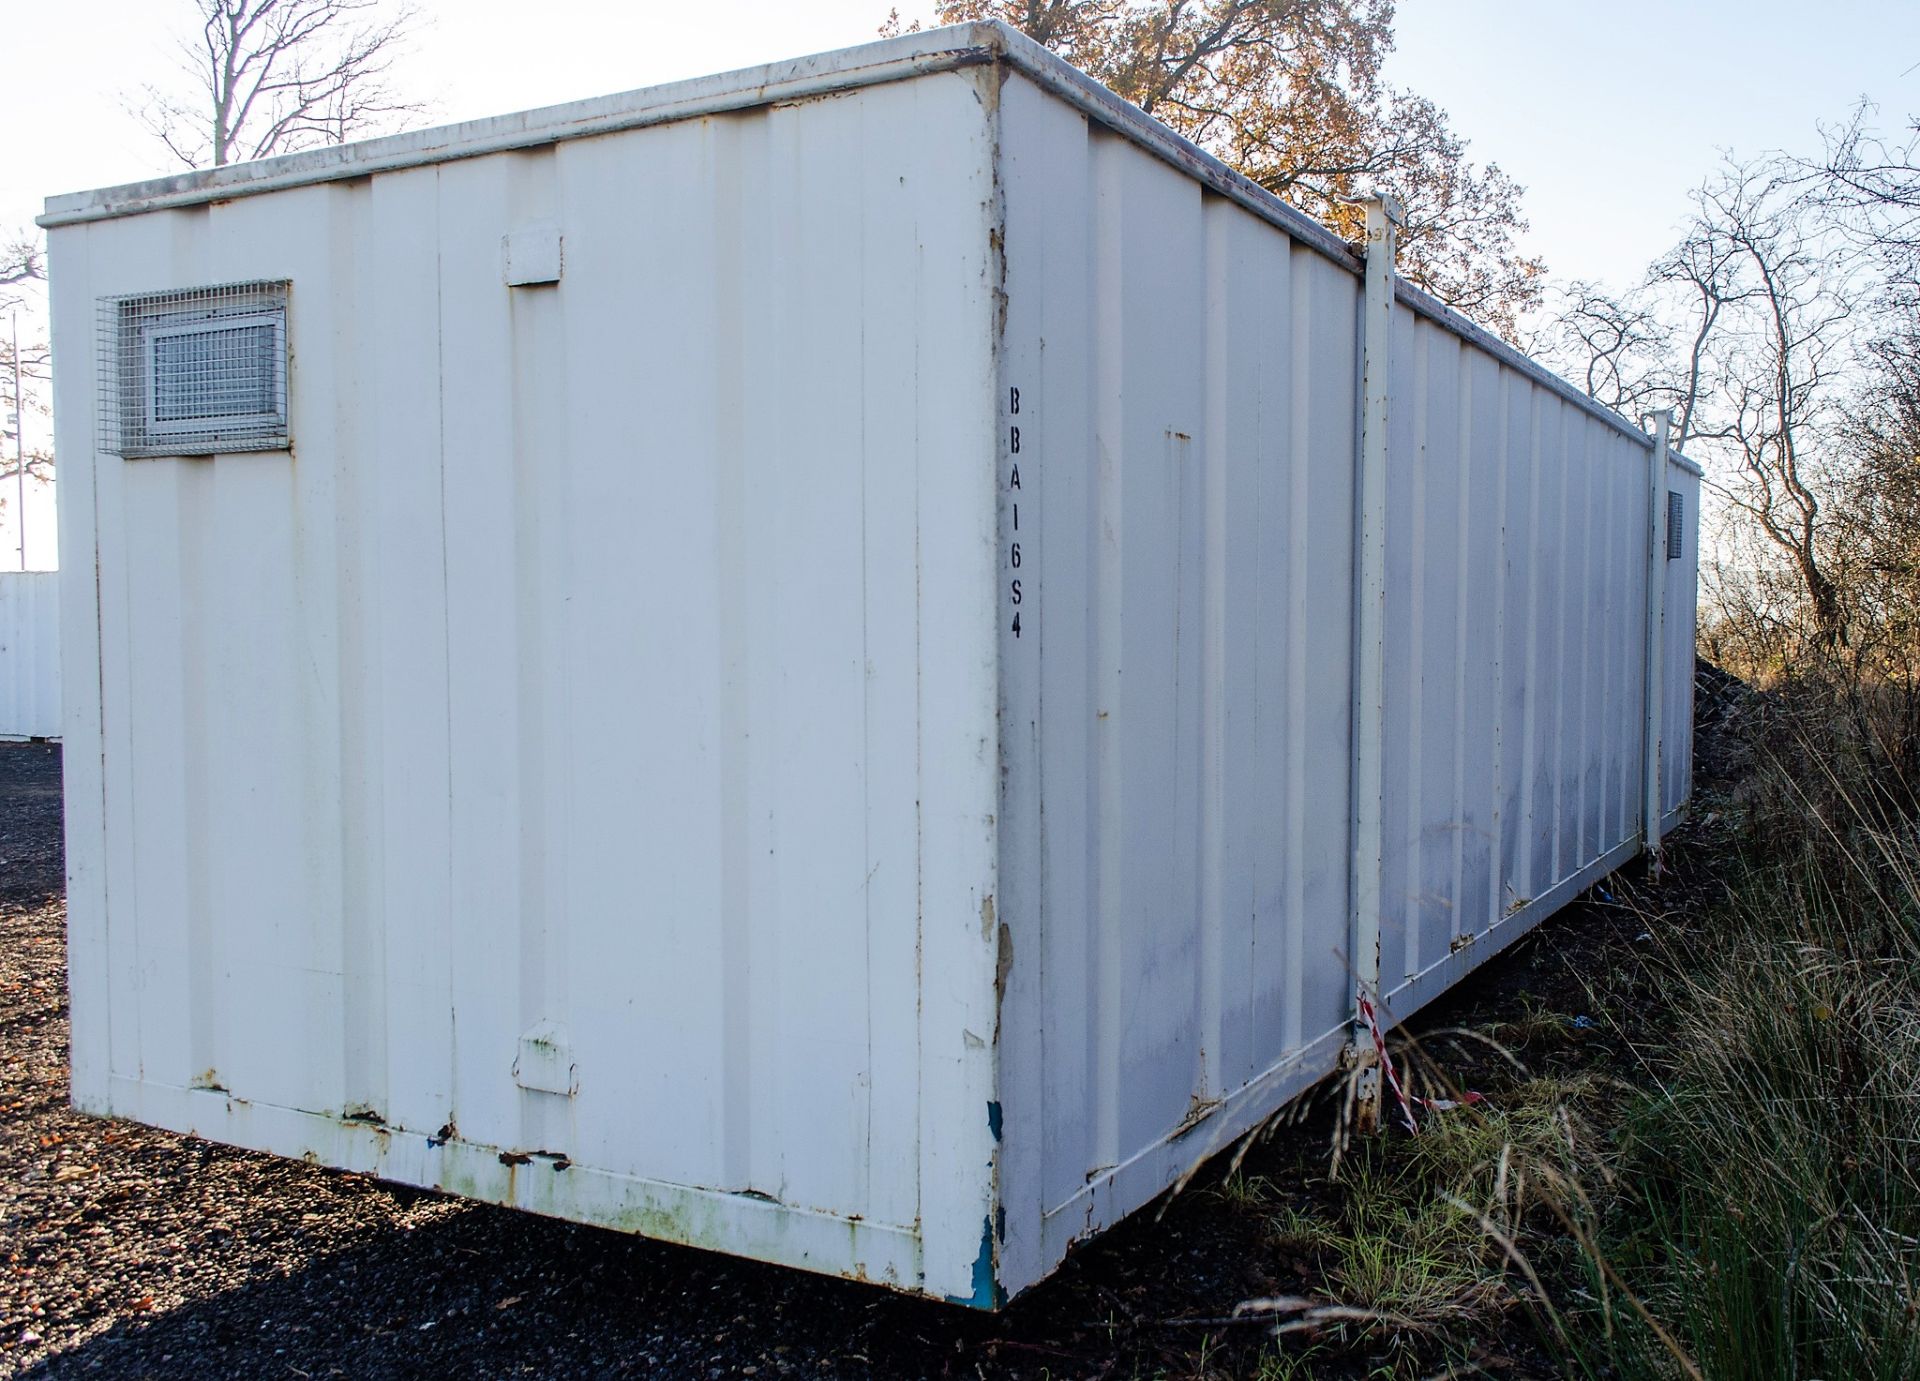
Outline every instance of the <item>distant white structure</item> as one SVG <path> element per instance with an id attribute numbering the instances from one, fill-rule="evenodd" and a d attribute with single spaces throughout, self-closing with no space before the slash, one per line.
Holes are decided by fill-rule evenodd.
<path id="1" fill-rule="evenodd" d="M 58 738 L 61 733 L 61 712 L 58 571 L 0 571 L 0 739 Z"/>
<path id="2" fill-rule="evenodd" d="M 62 494 L 74 1099 L 80 1107 L 542 1212 L 994 1308 L 1350 1056 L 1370 1054 L 1357 987 L 1401 1019 L 1657 838 L 1688 798 L 1697 471 L 1629 423 L 1396 278 L 1387 202 L 1365 257 L 1010 29 L 973 24 L 643 92 L 49 202 Z"/>

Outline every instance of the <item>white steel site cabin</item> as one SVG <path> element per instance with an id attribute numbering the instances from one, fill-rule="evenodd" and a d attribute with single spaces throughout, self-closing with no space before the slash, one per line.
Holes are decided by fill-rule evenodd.
<path id="1" fill-rule="evenodd" d="M 58 383 L 74 1095 L 79 1107 L 545 1213 L 993 1307 L 1333 1068 L 1353 1034 L 1356 982 L 1374 983 L 1398 1020 L 1640 848 L 1688 796 L 1696 472 L 1654 440 L 1391 277 L 1384 243 L 1369 262 L 1018 35 L 984 24 L 937 30 L 759 70 L 48 202 Z"/>

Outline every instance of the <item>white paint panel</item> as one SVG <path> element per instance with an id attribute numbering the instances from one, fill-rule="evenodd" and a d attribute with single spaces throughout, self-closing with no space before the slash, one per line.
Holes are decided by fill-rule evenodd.
<path id="1" fill-rule="evenodd" d="M 62 735 L 58 571 L 38 572 L 0 572 L 0 738 L 58 738 Z"/>

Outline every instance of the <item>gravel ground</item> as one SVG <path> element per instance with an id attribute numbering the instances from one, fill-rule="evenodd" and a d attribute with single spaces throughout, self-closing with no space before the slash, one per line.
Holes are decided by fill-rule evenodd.
<path id="1" fill-rule="evenodd" d="M 69 1108 L 58 746 L 0 744 L 0 1376 L 492 1376 L 1123 1377 L 1247 1375 L 1273 1343 L 1261 1325 L 1221 1323 L 1241 1299 L 1317 1292 L 1311 1266 L 1274 1247 L 1259 1215 L 1201 1187 L 1108 1233 L 1004 1314 L 993 1318 L 832 1280 L 451 1199 L 75 1113 Z M 1578 973 L 1606 947 L 1628 943 L 1639 922 L 1607 908 L 1569 908 L 1424 1016 L 1422 1026 L 1490 1019 L 1529 1003 L 1578 1003 Z M 1302 1203 L 1322 1194 L 1329 1114 L 1323 1111 L 1274 1136 L 1248 1158 L 1247 1170 L 1289 1185 Z M 1501 1376 L 1540 1375 L 1524 1320 L 1507 1337 L 1476 1342 Z M 1363 1376 L 1383 1359 L 1360 1350 L 1316 1355 L 1302 1375 Z"/>
<path id="2" fill-rule="evenodd" d="M 1106 1374 L 1124 1354 L 1151 1373 L 1186 1353 L 1184 1333 L 1121 1340 L 1105 1322 L 1237 1300 L 1262 1288 L 1230 1241 L 1236 1221 L 1129 1224 L 1109 1240 L 1135 1250 L 1099 1254 L 1091 1275 L 1077 1263 L 1037 1300 L 995 1319 L 863 1287 L 452 1199 L 75 1113 L 68 1106 L 59 746 L 0 745 L 0 1324 L 0 1376 L 365 1376 L 455 1374 L 567 1376 L 1069 1376 Z"/>

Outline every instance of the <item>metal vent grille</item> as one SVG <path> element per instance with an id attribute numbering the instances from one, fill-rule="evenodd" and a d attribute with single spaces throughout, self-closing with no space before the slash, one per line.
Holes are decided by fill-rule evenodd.
<path id="1" fill-rule="evenodd" d="M 98 321 L 101 449 L 127 457 L 170 456 L 287 449 L 290 445 L 287 398 L 287 281 L 260 281 L 102 299 Z"/>
<path id="2" fill-rule="evenodd" d="M 1666 535 L 1665 539 L 1667 560 L 1679 560 L 1683 554 L 1684 510 L 1684 496 L 1679 492 L 1669 490 L 1667 496 Z"/>

